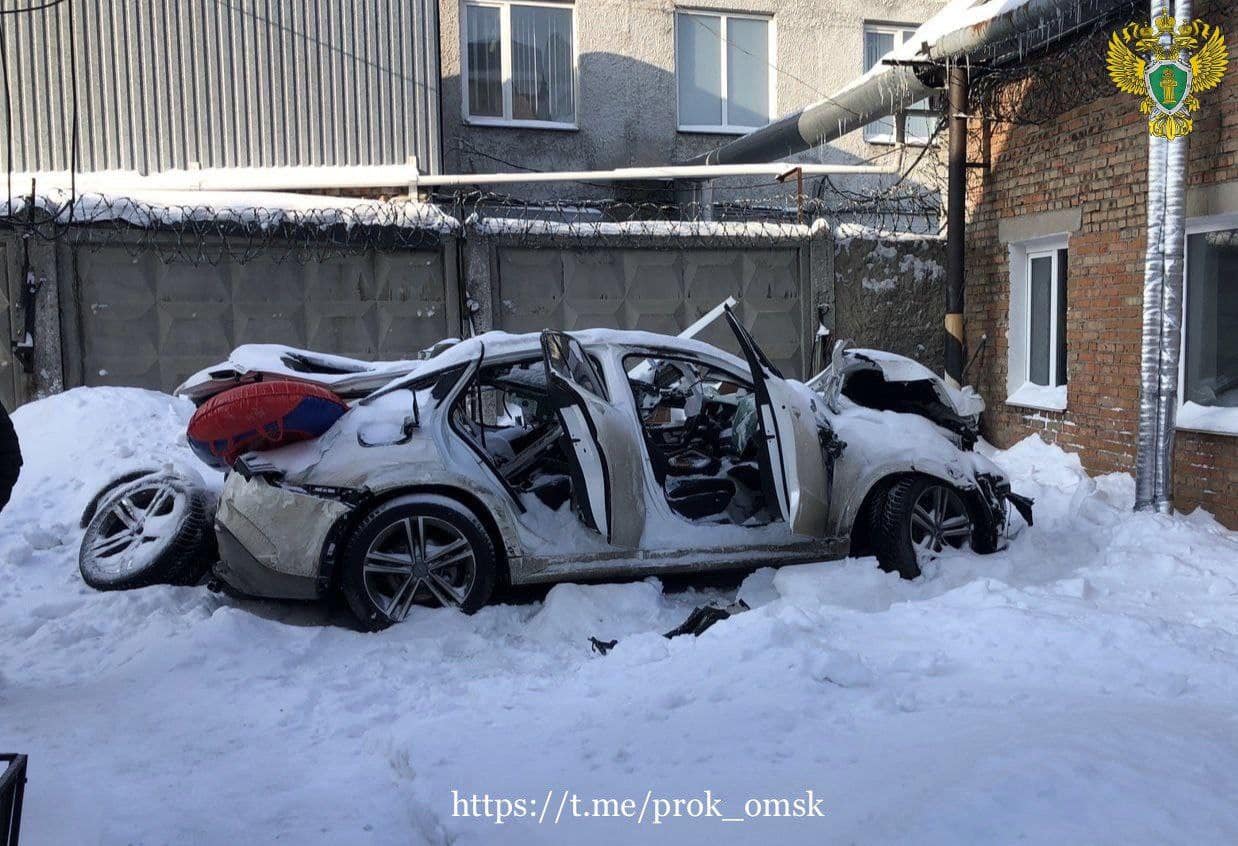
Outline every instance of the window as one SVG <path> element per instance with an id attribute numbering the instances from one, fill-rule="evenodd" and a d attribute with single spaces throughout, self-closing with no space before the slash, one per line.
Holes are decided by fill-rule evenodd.
<path id="1" fill-rule="evenodd" d="M 1052 410 L 1065 410 L 1067 395 L 1067 300 L 1068 254 L 1065 237 L 1056 236 L 1010 246 L 1011 281 L 1008 380 L 1008 403 Z"/>
<path id="2" fill-rule="evenodd" d="M 1187 239 L 1186 289 L 1184 293 L 1184 311 L 1180 390 L 1182 405 L 1178 418 L 1178 426 L 1238 435 L 1238 219 L 1218 222 L 1192 224 Z"/>
<path id="3" fill-rule="evenodd" d="M 890 25 L 864 24 L 864 68 L 866 72 L 878 64 L 888 52 L 904 44 L 916 31 L 917 25 Z M 904 129 L 906 143 L 927 143 L 936 129 L 937 118 L 932 116 L 908 115 L 905 119 Z M 891 116 L 874 121 L 864 127 L 864 139 L 871 143 L 894 143 L 896 139 L 895 117 Z M 912 105 L 911 110 L 926 110 L 932 108 L 930 100 L 926 98 Z"/>
<path id="4" fill-rule="evenodd" d="M 533 3 L 480 0 L 463 4 L 463 75 L 464 115 L 473 123 L 555 128 L 576 128 L 574 14 L 573 6 L 560 3 Z"/>
<path id="5" fill-rule="evenodd" d="M 709 14 L 701 12 L 681 12 L 676 15 L 676 57 L 679 131 L 741 134 L 768 123 L 773 115 L 774 81 L 770 60 L 773 53 L 773 23 L 771 18 L 736 14 Z"/>

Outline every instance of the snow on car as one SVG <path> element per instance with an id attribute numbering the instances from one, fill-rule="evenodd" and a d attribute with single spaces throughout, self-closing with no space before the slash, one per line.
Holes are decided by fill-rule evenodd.
<path id="1" fill-rule="evenodd" d="M 1011 493 L 1008 477 L 992 461 L 974 451 L 975 431 L 936 377 L 904 358 L 838 351 L 833 366 L 810 386 L 783 379 L 729 309 L 724 312 L 745 359 L 690 338 L 609 330 L 511 335 L 491 333 L 450 345 L 426 361 L 373 364 L 274 347 L 250 348 L 239 361 L 206 369 L 180 389 L 199 402 L 238 384 L 280 378 L 329 386 L 354 406 L 319 438 L 238 457 L 224 484 L 214 521 L 219 556 L 211 576 L 228 589 L 256 597 L 310 599 L 340 592 L 363 624 L 375 630 L 404 620 L 418 604 L 442 604 L 476 612 L 500 582 L 514 585 L 719 570 L 836 559 L 872 548 L 883 568 L 911 578 L 947 547 L 994 552 L 1023 521 L 1012 515 L 1011 502 L 1030 519 L 1030 502 Z M 81 564 L 84 575 L 105 566 L 124 584 L 146 582 L 187 550 L 177 531 L 151 531 L 140 521 L 175 512 L 182 495 L 165 475 L 134 480 L 100 507 L 83 538 Z M 891 379 L 884 391 L 863 375 L 872 362 L 882 361 Z M 139 494 L 149 507 L 133 508 Z"/>

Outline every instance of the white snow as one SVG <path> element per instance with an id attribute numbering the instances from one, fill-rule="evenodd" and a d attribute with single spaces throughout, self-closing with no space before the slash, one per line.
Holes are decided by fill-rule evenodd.
<path id="1" fill-rule="evenodd" d="M 942 235 L 932 233 L 919 233 L 915 232 L 887 230 L 853 222 L 842 222 L 833 227 L 832 233 L 838 247 L 844 246 L 852 240 L 857 239 L 868 241 L 872 240 L 885 242 L 892 241 L 943 241 Z"/>
<path id="2" fill-rule="evenodd" d="M 304 221 L 319 226 L 390 226 L 448 234 L 458 230 L 460 222 L 432 204 L 406 200 L 380 200 L 279 192 L 171 190 L 143 188 L 117 188 L 106 191 L 90 191 L 80 185 L 75 196 L 67 188 L 56 185 L 39 185 L 34 196 L 35 207 L 54 215 L 58 223 L 89 223 L 119 220 L 136 226 L 173 225 L 189 221 L 207 221 L 220 219 L 267 228 Z M 0 207 L 6 216 L 21 217 L 30 202 L 29 194 L 16 193 L 7 201 L 0 197 Z"/>
<path id="3" fill-rule="evenodd" d="M 1125 474 L 1088 478 L 1075 458 L 1034 438 L 990 455 L 1011 473 L 1016 490 L 1036 497 L 1036 522 L 1006 551 L 989 557 L 955 554 L 912 584 L 882 573 L 869 558 L 756 572 L 737 591 L 753 608 L 696 638 L 660 638 L 705 599 L 731 600 L 736 592 L 714 587 L 669 594 L 657 582 L 555 587 L 543 599 L 489 607 L 472 617 L 431 609 L 380 635 L 359 634 L 320 606 L 236 601 L 193 587 L 96 594 L 82 583 L 75 567 L 78 510 L 106 478 L 147 461 L 193 462 L 182 437 L 190 405 L 150 391 L 80 389 L 27 405 L 13 415 L 28 458 L 13 501 L 0 519 L 0 749 L 31 754 L 23 833 L 30 843 L 583 843 L 1233 843 L 1238 832 L 1238 537 L 1201 512 L 1175 516 L 1132 513 L 1133 483 Z M 744 800 L 815 794 L 827 815 L 817 819 L 668 819 L 555 818 L 559 792 L 544 822 L 453 817 L 453 792 L 537 801 L 565 789 L 590 799 L 693 798 L 710 789 L 727 817 L 744 818 Z M 590 652 L 589 635 L 621 641 L 605 658 Z"/>
<path id="4" fill-rule="evenodd" d="M 1188 400 L 1178 410 L 1176 424 L 1177 428 L 1226 434 L 1238 435 L 1238 406 L 1204 405 Z"/>
<path id="5" fill-rule="evenodd" d="M 566 222 L 517 218 L 483 217 L 473 213 L 465 222 L 466 227 L 485 235 L 612 236 L 740 237 L 753 238 L 809 238 L 818 236 L 828 229 L 825 219 L 816 219 L 810 224 L 796 224 L 753 221 L 691 221 L 637 220 L 614 222 L 594 221 Z"/>
<path id="6" fill-rule="evenodd" d="M 1055 411 L 1065 410 L 1068 402 L 1068 385 L 1052 386 L 1046 386 L 1029 382 L 1025 382 L 1006 398 L 1006 404 Z"/>

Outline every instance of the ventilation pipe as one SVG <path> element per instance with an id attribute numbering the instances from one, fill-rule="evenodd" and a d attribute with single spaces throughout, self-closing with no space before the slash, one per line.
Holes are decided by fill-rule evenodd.
<path id="1" fill-rule="evenodd" d="M 877 64 L 872 70 L 820 101 L 691 160 L 688 164 L 736 164 L 774 161 L 829 142 L 876 120 L 906 109 L 938 89 L 918 76 L 913 63 L 892 65 Z M 1062 14 L 1078 6 L 1078 0 L 1029 0 L 1014 5 L 998 0 L 983 4 L 956 0 L 916 32 L 918 51 L 914 59 L 935 62 L 964 61 L 971 52 L 1031 29 L 1047 17 Z"/>
<path id="2" fill-rule="evenodd" d="M 1176 422 L 1185 259 L 1185 191 L 1187 183 L 1189 134 L 1171 140 L 1149 135 L 1147 250 L 1145 256 L 1144 309 L 1141 367 L 1139 427 L 1136 463 L 1136 510 L 1172 511 L 1174 438 Z M 1175 12 L 1178 24 L 1189 23 L 1192 13 L 1191 0 L 1177 0 Z M 1150 13 L 1152 19 L 1169 11 L 1165 0 L 1151 0 Z M 1184 53 L 1181 60 L 1189 63 L 1189 57 Z"/>

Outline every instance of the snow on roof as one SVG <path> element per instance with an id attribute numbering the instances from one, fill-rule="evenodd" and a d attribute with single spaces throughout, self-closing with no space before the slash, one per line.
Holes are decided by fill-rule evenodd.
<path id="1" fill-rule="evenodd" d="M 67 187 L 56 184 L 35 186 L 34 207 L 54 216 L 57 223 L 93 223 L 119 220 L 140 227 L 218 220 L 267 228 L 290 224 L 306 224 L 318 226 L 390 226 L 449 234 L 458 230 L 459 222 L 434 205 L 408 200 L 381 200 L 279 192 L 175 190 L 113 187 L 112 180 L 82 180 L 75 198 Z M 19 216 L 27 210 L 31 195 L 18 193 L 17 180 L 8 206 L 0 205 L 3 216 Z"/>

